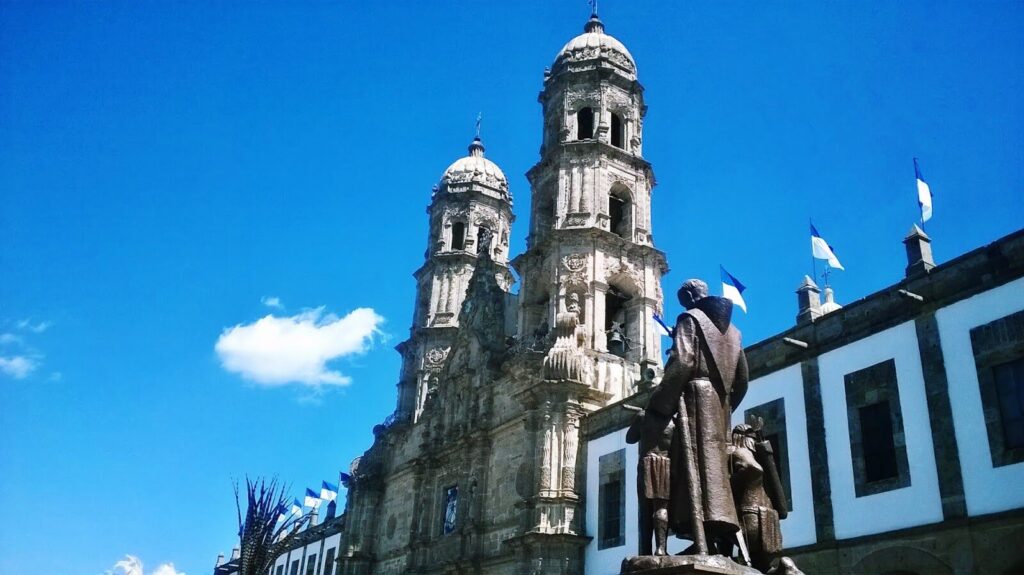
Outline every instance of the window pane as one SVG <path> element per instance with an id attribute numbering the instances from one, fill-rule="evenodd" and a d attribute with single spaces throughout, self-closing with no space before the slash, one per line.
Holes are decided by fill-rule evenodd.
<path id="1" fill-rule="evenodd" d="M 1024 447 L 1024 357 L 1013 361 L 994 366 L 993 370 L 999 406 L 999 412 L 1004 434 L 1005 448 L 1010 449 Z"/>
<path id="2" fill-rule="evenodd" d="M 864 457 L 866 482 L 872 482 L 898 476 L 891 415 L 888 400 L 859 408 L 859 416 L 861 428 L 861 438 Z"/>
<path id="3" fill-rule="evenodd" d="M 454 532 L 456 524 L 456 517 L 458 490 L 457 485 L 446 489 L 444 514 L 443 533 L 446 535 Z"/>
<path id="4" fill-rule="evenodd" d="M 331 548 L 326 552 L 325 557 L 324 563 L 322 571 L 322 575 L 334 575 L 335 549 Z"/>

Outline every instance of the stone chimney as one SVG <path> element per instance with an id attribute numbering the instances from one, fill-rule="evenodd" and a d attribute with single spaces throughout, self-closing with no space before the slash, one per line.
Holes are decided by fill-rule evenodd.
<path id="1" fill-rule="evenodd" d="M 317 526 L 319 517 L 319 512 L 318 508 L 313 508 L 310 513 L 310 520 L 308 526 L 309 527 Z"/>
<path id="2" fill-rule="evenodd" d="M 809 276 L 805 276 L 803 282 L 796 291 L 798 298 L 798 306 L 797 323 L 800 324 L 810 323 L 822 315 L 820 300 L 820 291 L 818 287 Z"/>
<path id="3" fill-rule="evenodd" d="M 918 225 L 914 224 L 906 238 L 902 241 L 905 245 L 906 249 L 908 264 L 906 268 L 906 277 L 911 277 L 928 273 L 935 265 L 933 258 L 930 239 Z"/>

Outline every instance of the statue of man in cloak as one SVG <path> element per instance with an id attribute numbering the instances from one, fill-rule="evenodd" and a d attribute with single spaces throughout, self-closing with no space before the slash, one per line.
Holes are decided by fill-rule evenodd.
<path id="1" fill-rule="evenodd" d="M 747 390 L 748 374 L 740 333 L 731 322 L 733 303 L 728 299 L 708 295 L 707 283 L 693 278 L 684 283 L 678 293 L 679 301 L 687 310 L 678 317 L 673 333 L 673 343 L 662 381 L 652 394 L 646 410 L 647 414 L 675 418 L 675 437 L 669 450 L 671 484 L 668 506 L 668 524 L 677 537 L 694 541 L 684 554 L 720 554 L 729 556 L 734 544 L 738 544 L 739 522 L 730 482 L 728 448 L 731 442 L 731 414 L 742 400 Z"/>

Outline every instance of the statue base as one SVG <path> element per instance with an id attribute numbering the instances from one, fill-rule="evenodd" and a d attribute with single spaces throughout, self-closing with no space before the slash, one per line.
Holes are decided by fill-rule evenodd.
<path id="1" fill-rule="evenodd" d="M 738 564 L 731 559 L 722 555 L 671 555 L 667 556 L 630 556 L 623 560 L 620 575 L 666 575 L 689 574 L 744 575 L 761 575 L 761 572 L 751 567 Z"/>

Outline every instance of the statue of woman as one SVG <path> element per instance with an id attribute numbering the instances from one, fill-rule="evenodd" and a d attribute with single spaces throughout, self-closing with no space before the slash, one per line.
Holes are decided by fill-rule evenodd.
<path id="1" fill-rule="evenodd" d="M 752 566 L 764 573 L 769 569 L 774 558 L 782 549 L 782 539 L 779 520 L 787 515 L 786 504 L 772 454 L 771 444 L 759 438 L 760 425 L 755 421 L 756 427 L 745 424 L 736 425 L 732 432 L 732 444 L 729 450 L 729 457 L 732 490 L 743 534 L 748 547 Z"/>

